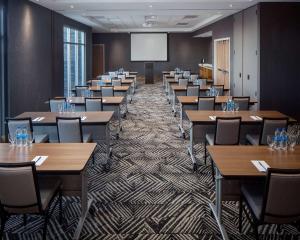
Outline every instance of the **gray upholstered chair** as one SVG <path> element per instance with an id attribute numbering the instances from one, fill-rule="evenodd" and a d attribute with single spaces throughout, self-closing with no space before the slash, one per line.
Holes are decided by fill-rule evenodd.
<path id="1" fill-rule="evenodd" d="M 194 96 L 198 97 L 199 95 L 199 86 L 188 86 L 187 89 L 187 96 Z"/>
<path id="2" fill-rule="evenodd" d="M 197 80 L 198 76 L 197 74 L 196 74 L 192 74 L 190 75 L 191 81 L 195 82 L 193 81 Z"/>
<path id="3" fill-rule="evenodd" d="M 234 102 L 239 104 L 239 110 L 245 111 L 249 110 L 250 97 L 248 95 L 247 97 L 245 96 L 241 97 L 233 97 L 232 99 Z"/>
<path id="4" fill-rule="evenodd" d="M 198 110 L 215 110 L 215 98 L 214 96 L 210 97 L 205 96 L 203 97 L 199 97 L 198 100 Z"/>
<path id="5" fill-rule="evenodd" d="M 98 86 L 100 82 L 100 80 L 91 80 L 91 86 Z"/>
<path id="6" fill-rule="evenodd" d="M 270 135 L 274 135 L 275 132 L 277 128 L 286 128 L 287 130 L 288 122 L 288 118 L 263 118 L 260 134 L 261 135 L 251 134 L 247 134 L 246 136 L 246 140 L 249 144 L 254 145 L 267 145 L 267 136 Z"/>
<path id="7" fill-rule="evenodd" d="M 92 142 L 92 138 L 91 134 L 84 134 L 82 133 L 82 129 L 81 118 L 77 117 L 73 118 L 66 118 L 58 117 L 56 118 L 58 137 L 58 141 L 61 143 L 83 143 Z"/>
<path id="8" fill-rule="evenodd" d="M 86 95 L 87 90 L 88 92 L 89 87 L 87 86 L 75 86 L 76 96 L 79 97 L 85 97 Z"/>
<path id="9" fill-rule="evenodd" d="M 0 193 L 0 210 L 1 222 L 0 239 L 2 239 L 6 223 L 11 215 L 24 215 L 24 222 L 26 225 L 26 215 L 44 215 L 43 238 L 45 240 L 47 235 L 47 225 L 52 214 L 58 202 L 59 204 L 59 209 L 60 223 L 62 219 L 62 204 L 61 181 L 55 178 L 48 178 L 38 179 L 34 162 L 28 162 L 24 163 L 0 163 L 0 182 L 5 184 L 1 184 Z M 56 195 L 59 196 L 55 203 L 55 207 L 51 207 Z"/>
<path id="10" fill-rule="evenodd" d="M 57 98 L 53 99 L 49 99 L 49 104 L 50 112 L 59 112 L 59 110 L 60 106 L 64 105 L 66 101 L 66 98 Z"/>
<path id="11" fill-rule="evenodd" d="M 124 78 L 129 77 L 130 73 L 129 71 L 124 71 L 123 73 L 125 76 L 126 77 Z"/>
<path id="12" fill-rule="evenodd" d="M 218 95 L 220 96 L 224 96 L 224 85 L 212 85 L 212 87 L 216 89 L 218 91 Z"/>
<path id="13" fill-rule="evenodd" d="M 184 70 L 183 73 L 183 77 L 185 78 L 189 78 L 191 74 L 190 71 L 191 70 Z"/>
<path id="14" fill-rule="evenodd" d="M 180 78 L 181 79 L 183 77 L 182 74 L 175 74 L 174 76 L 174 80 L 178 82 Z"/>
<path id="15" fill-rule="evenodd" d="M 204 159 L 206 165 L 207 153 L 207 145 L 238 145 L 239 143 L 240 135 L 240 131 L 241 117 L 228 117 L 224 118 L 218 117 L 216 118 L 215 129 L 215 133 L 213 134 L 206 134 L 205 139 L 205 148 Z M 211 163 L 212 169 L 212 174 L 214 180 L 214 170 L 213 163 Z"/>
<path id="16" fill-rule="evenodd" d="M 122 79 L 115 79 L 113 80 L 112 81 L 112 86 L 121 86 L 122 85 L 121 80 Z"/>
<path id="17" fill-rule="evenodd" d="M 7 119 L 8 131 L 8 133 L 12 136 L 14 136 L 17 129 L 17 128 L 21 128 L 21 129 L 25 128 L 27 131 L 27 132 L 32 134 L 33 142 L 38 143 L 44 143 L 49 142 L 49 135 L 47 134 L 36 134 L 33 132 L 32 119 L 30 118 L 17 118 L 19 119 L 13 118 L 9 118 L 11 119 Z"/>
<path id="18" fill-rule="evenodd" d="M 104 86 L 106 87 L 101 87 L 101 91 L 102 97 L 110 97 L 114 96 L 114 87 L 108 86 Z"/>
<path id="19" fill-rule="evenodd" d="M 239 231 L 242 232 L 242 215 L 244 211 L 248 218 L 251 219 L 244 207 L 244 203 L 246 204 L 252 217 L 251 223 L 254 229 L 256 239 L 259 239 L 258 230 L 258 225 L 269 224 L 289 224 L 300 220 L 300 195 L 298 190 L 300 189 L 300 169 L 295 170 L 291 169 L 276 169 L 268 168 L 267 175 L 265 183 L 259 184 L 254 184 L 251 182 L 242 183 L 241 188 L 241 195 L 239 213 Z"/>
<path id="20" fill-rule="evenodd" d="M 170 71 L 169 75 L 171 76 L 169 77 L 174 77 L 175 75 L 175 71 Z"/>
<path id="21" fill-rule="evenodd" d="M 179 79 L 179 85 L 182 86 L 187 86 L 188 84 L 188 79 Z"/>
<path id="22" fill-rule="evenodd" d="M 101 80 L 111 80 L 111 77 L 113 76 L 107 75 L 102 75 L 101 78 Z"/>
<path id="23" fill-rule="evenodd" d="M 120 74 L 116 77 L 118 77 L 118 79 L 125 80 L 126 76 L 125 74 Z"/>
<path id="24" fill-rule="evenodd" d="M 103 111 L 103 107 L 102 98 L 85 98 L 85 110 L 88 111 Z"/>

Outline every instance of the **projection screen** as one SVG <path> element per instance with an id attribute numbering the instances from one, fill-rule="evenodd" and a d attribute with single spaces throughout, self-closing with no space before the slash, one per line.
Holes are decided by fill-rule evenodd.
<path id="1" fill-rule="evenodd" d="M 168 61 L 168 34 L 166 33 L 132 33 L 131 36 L 131 61 Z"/>

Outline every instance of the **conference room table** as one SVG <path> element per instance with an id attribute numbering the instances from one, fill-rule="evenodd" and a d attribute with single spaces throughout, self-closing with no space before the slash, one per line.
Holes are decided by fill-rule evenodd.
<path id="1" fill-rule="evenodd" d="M 176 111 L 175 106 L 177 102 L 178 99 L 176 98 L 179 96 L 186 96 L 187 94 L 187 86 L 179 85 L 177 81 L 176 83 L 171 84 L 170 86 L 171 92 L 170 90 L 169 98 L 172 104 L 172 110 L 173 110 L 175 114 L 173 115 L 176 115 Z M 199 85 L 199 96 L 206 96 L 206 92 L 212 87 L 209 85 L 205 84 L 200 86 Z M 224 88 L 224 94 L 228 95 L 228 94 L 230 90 L 229 88 Z M 195 86 L 197 86 L 196 84 Z"/>
<path id="2" fill-rule="evenodd" d="M 183 128 L 183 118 L 185 117 L 184 114 L 186 110 L 198 110 L 198 97 L 194 96 L 177 96 L 178 102 L 179 100 L 180 110 L 180 120 L 179 127 L 181 134 L 181 135 L 184 139 L 185 135 L 185 131 Z M 232 99 L 232 96 L 216 96 L 215 99 L 215 104 L 218 105 L 222 105 L 220 104 L 225 103 L 229 100 Z M 257 103 L 257 100 L 255 99 L 250 99 L 249 105 L 252 106 Z M 173 107 L 174 115 L 176 115 L 176 110 L 174 105 Z"/>
<path id="3" fill-rule="evenodd" d="M 207 148 L 208 152 L 211 157 L 215 167 L 215 183 L 216 195 L 215 203 L 212 202 L 209 204 L 217 223 L 223 239 L 228 240 L 229 239 L 225 228 L 222 223 L 222 203 L 223 197 L 222 191 L 223 181 L 232 180 L 250 179 L 266 176 L 266 172 L 260 172 L 251 161 L 256 160 L 265 161 L 271 168 L 290 169 L 300 169 L 300 146 L 298 145 L 293 150 L 281 151 L 269 149 L 267 146 L 208 146 Z"/>
<path id="4" fill-rule="evenodd" d="M 77 112 L 73 113 L 69 112 L 65 112 L 61 113 L 57 112 L 25 112 L 15 117 L 16 118 L 31 118 L 32 120 L 33 129 L 36 134 L 48 134 L 50 142 L 54 143 L 58 141 L 56 119 L 56 117 L 81 117 L 82 129 L 83 133 L 91 133 L 93 140 L 99 143 L 105 143 L 106 147 L 107 156 L 107 160 L 109 160 L 111 151 L 110 146 L 110 129 L 109 125 L 114 113 L 113 111 L 102 111 L 100 112 Z M 40 120 L 37 118 L 43 118 Z M 84 119 L 82 117 L 86 117 Z"/>
<path id="5" fill-rule="evenodd" d="M 116 132 L 118 136 L 121 130 L 122 130 L 121 123 L 122 114 L 121 111 L 121 106 L 123 102 L 124 104 L 124 96 L 117 96 L 113 97 L 103 97 L 102 100 L 103 107 L 103 111 L 114 111 L 114 115 L 115 117 L 118 121 L 118 127 Z M 74 104 L 75 106 L 75 111 L 78 112 L 85 112 L 85 97 L 67 97 L 66 99 L 70 104 Z M 127 105 L 125 102 L 125 114 L 127 111 Z M 59 98 L 61 97 L 56 97 Z"/>
<path id="6" fill-rule="evenodd" d="M 289 123 L 295 123 L 296 120 L 285 115 L 277 111 L 233 111 L 235 112 L 227 111 L 205 111 L 203 110 L 199 111 L 191 110 L 187 110 L 186 113 L 188 119 L 190 123 L 190 140 L 188 148 L 188 152 L 191 158 L 194 168 L 197 168 L 196 161 L 194 154 L 194 131 L 196 131 L 196 127 L 200 125 L 205 126 L 214 126 L 216 121 L 215 118 L 218 117 L 241 117 L 241 125 L 260 125 L 263 117 L 274 118 L 278 118 L 289 117 Z M 203 143 L 205 140 L 203 138 Z"/>
<path id="7" fill-rule="evenodd" d="M 130 95 L 134 95 L 136 86 L 136 80 L 135 82 L 136 77 L 132 76 L 131 78 L 130 76 L 123 79 L 121 81 L 121 86 L 128 86 L 130 87 L 129 90 Z M 112 85 L 112 80 L 108 79 L 104 79 L 106 80 L 89 80 L 86 82 L 90 85 L 93 85 L 93 83 L 96 83 L 96 86 L 101 86 L 101 84 L 108 85 Z"/>
<path id="8" fill-rule="evenodd" d="M 127 105 L 127 97 L 127 96 L 130 92 L 130 87 L 128 86 L 116 86 L 112 87 L 114 88 L 114 96 L 124 96 L 125 99 L 124 99 Z M 91 86 L 90 85 L 89 90 L 95 93 L 94 95 L 97 96 L 97 93 L 101 93 L 101 86 Z M 130 101 L 129 99 L 130 103 L 132 99 L 132 96 L 130 96 Z M 126 105 L 126 110 L 127 108 L 127 106 Z"/>
<path id="9" fill-rule="evenodd" d="M 91 206 L 93 200 L 92 198 L 88 199 L 88 173 L 87 169 L 89 158 L 90 160 L 96 147 L 96 143 L 50 143 L 32 144 L 32 146 L 22 147 L 18 147 L 5 143 L 0 143 L 0 163 L 7 163 L 30 162 L 37 156 L 47 156 L 47 159 L 40 165 L 36 165 L 36 169 L 39 177 L 48 176 L 54 176 L 62 180 L 62 187 L 63 195 L 68 196 L 80 196 L 81 202 L 79 211 L 81 211 L 76 229 L 73 236 L 73 239 L 79 239 L 82 228 Z"/>

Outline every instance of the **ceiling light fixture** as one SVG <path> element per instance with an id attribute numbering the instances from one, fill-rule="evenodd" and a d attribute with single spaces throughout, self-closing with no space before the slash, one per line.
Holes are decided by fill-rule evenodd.
<path id="1" fill-rule="evenodd" d="M 70 8 L 73 9 L 74 7 L 74 5 L 70 5 Z"/>
<path id="2" fill-rule="evenodd" d="M 233 6 L 233 4 L 230 4 L 229 7 L 232 8 Z"/>
<path id="3" fill-rule="evenodd" d="M 152 8 L 154 6 L 150 5 L 149 4 L 149 8 Z"/>

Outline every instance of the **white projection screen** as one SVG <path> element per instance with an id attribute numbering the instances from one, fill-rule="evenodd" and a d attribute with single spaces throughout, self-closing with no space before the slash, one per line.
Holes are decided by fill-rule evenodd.
<path id="1" fill-rule="evenodd" d="M 131 33 L 131 61 L 168 61 L 168 34 L 166 33 Z"/>

